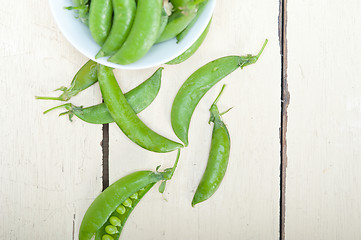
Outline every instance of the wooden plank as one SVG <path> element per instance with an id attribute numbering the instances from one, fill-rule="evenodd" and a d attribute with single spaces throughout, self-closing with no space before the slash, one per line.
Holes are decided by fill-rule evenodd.
<path id="1" fill-rule="evenodd" d="M 94 197 L 101 191 L 101 126 L 89 125 L 79 121 L 70 122 L 64 117 L 58 119 L 56 111 L 45 116 L 41 112 L 60 103 L 35 100 L 34 95 L 56 95 L 52 90 L 63 85 L 68 85 L 76 72 L 86 60 L 64 38 L 54 23 L 46 1 L 41 2 L 30 0 L 19 4 L 12 1 L 3 1 L 0 16 L 0 34 L 1 38 L 0 57 L 0 94 L 2 101 L 0 112 L 1 125 L 0 162 L 0 239 L 76 239 L 78 230 L 82 216 Z M 77 104 L 93 104 L 101 101 L 99 90 L 95 87 L 75 98 L 73 102 Z"/>
<path id="2" fill-rule="evenodd" d="M 234 105 L 234 109 L 224 116 L 231 135 L 232 147 L 229 169 L 222 185 L 212 199 L 193 209 L 190 203 L 205 167 L 208 156 L 212 128 L 207 124 L 210 105 L 221 88 L 220 83 L 204 97 L 195 111 L 190 130 L 190 146 L 182 151 L 180 163 L 173 180 L 168 183 L 164 198 L 154 188 L 133 212 L 123 232 L 122 239 L 279 239 L 279 179 L 280 149 L 279 138 L 280 116 L 280 98 L 281 62 L 278 38 L 278 21 L 279 7 L 278 2 L 265 0 L 256 2 L 246 1 L 232 1 L 218 2 L 209 35 L 200 50 L 188 61 L 176 66 L 165 66 L 162 85 L 159 95 L 151 106 L 139 115 L 144 122 L 157 132 L 175 140 L 170 123 L 170 114 L 172 102 L 180 86 L 189 75 L 207 62 L 222 56 L 237 54 L 257 53 L 266 37 L 270 42 L 258 64 L 234 72 L 222 82 L 228 85 L 218 105 L 223 111 Z M 110 127 L 110 183 L 135 170 L 152 169 L 161 164 L 163 168 L 173 165 L 176 153 L 162 154 L 151 153 L 130 142 L 113 123 Z M 134 87 L 151 75 L 156 69 L 150 69 L 141 71 L 116 71 L 117 78 L 122 89 L 126 91 Z"/>
<path id="3" fill-rule="evenodd" d="M 361 180 L 360 176 L 361 168 L 361 137 L 361 83 L 360 78 L 361 72 L 359 56 L 361 51 L 360 43 L 361 37 L 360 27 L 361 23 L 361 1 L 353 0 L 342 2 L 321 0 L 317 1 L 305 0 L 303 1 L 289 1 L 288 8 L 288 81 L 291 98 L 288 110 L 288 130 L 287 134 L 288 150 L 288 160 L 286 194 L 286 239 L 299 240 L 303 239 L 354 240 L 361 238 Z"/>

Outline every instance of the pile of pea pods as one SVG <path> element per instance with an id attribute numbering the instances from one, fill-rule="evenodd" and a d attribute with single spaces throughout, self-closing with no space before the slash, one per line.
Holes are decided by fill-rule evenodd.
<path id="1" fill-rule="evenodd" d="M 144 0 L 73 0 L 73 6 L 66 8 L 72 10 L 76 10 L 79 19 L 89 26 L 90 33 L 95 41 L 101 48 L 94 58 L 109 57 L 108 61 L 119 64 L 125 65 L 135 62 L 144 56 L 154 44 L 166 41 L 175 37 L 180 41 L 185 37 L 198 18 L 208 2 L 207 0 L 169 0 L 154 0 L 150 1 Z M 205 36 L 201 37 L 199 41 L 203 41 Z M 207 33 L 208 27 L 205 31 Z"/>
<path id="2" fill-rule="evenodd" d="M 163 67 L 158 68 L 151 76 L 138 86 L 126 93 L 122 92 L 114 75 L 113 69 L 90 60 L 81 67 L 74 77 L 69 87 L 60 87 L 61 94 L 57 97 L 35 97 L 39 99 L 64 101 L 68 103 L 57 106 L 45 111 L 44 113 L 60 108 L 67 110 L 59 115 L 68 115 L 70 120 L 75 116 L 88 123 L 95 124 L 106 124 L 115 122 L 121 130 L 129 139 L 142 148 L 154 152 L 163 153 L 178 151 L 174 166 L 166 169 L 161 173 L 158 166 L 155 171 L 137 171 L 121 178 L 103 191 L 93 202 L 84 215 L 79 232 L 79 240 L 91 240 L 95 235 L 95 240 L 118 240 L 125 223 L 134 208 L 142 198 L 157 182 L 161 182 L 158 189 L 161 194 L 165 191 L 166 182 L 171 180 L 176 169 L 180 156 L 181 149 L 188 146 L 188 132 L 194 110 L 204 95 L 217 83 L 237 69 L 256 63 L 269 41 L 266 39 L 258 55 L 232 56 L 221 57 L 202 66 L 188 77 L 178 91 L 172 105 L 171 114 L 171 123 L 173 130 L 180 142 L 175 142 L 160 135 L 148 127 L 137 115 L 151 104 L 157 96 L 160 89 Z M 192 207 L 208 199 L 217 191 L 225 175 L 229 159 L 231 140 L 227 128 L 222 119 L 222 115 L 229 111 L 220 112 L 217 103 L 225 87 L 223 84 L 222 90 L 209 108 L 210 114 L 209 123 L 213 122 L 211 145 L 207 165 L 203 175 L 191 202 Z M 76 106 L 68 102 L 71 98 L 92 86 L 98 81 L 104 102 L 90 107 Z M 88 22 L 91 30 L 91 20 L 93 4 L 103 3 L 108 1 L 96 1 L 77 0 L 78 6 L 87 6 L 87 8 L 77 8 L 79 19 Z M 181 55 L 167 64 L 177 64 L 186 60 L 198 49 L 207 34 L 210 23 L 200 38 L 200 39 Z M 176 8 L 193 1 L 189 0 L 170 0 Z M 154 1 L 138 0 L 134 24 L 141 4 L 149 3 Z M 171 23 L 172 14 L 162 32 L 161 37 Z M 175 35 L 166 35 L 173 37 L 180 34 L 186 34 L 187 29 L 183 29 Z M 114 23 L 108 37 L 103 39 L 105 45 L 112 34 Z M 115 19 L 117 9 L 113 6 Z M 118 3 L 118 0 L 113 0 L 113 5 Z M 201 4 L 207 1 L 197 1 Z M 125 3 L 131 2 L 126 0 Z"/>

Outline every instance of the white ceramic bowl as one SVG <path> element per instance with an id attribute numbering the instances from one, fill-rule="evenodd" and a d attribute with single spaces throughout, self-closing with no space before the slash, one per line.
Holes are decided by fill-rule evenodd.
<path id="1" fill-rule="evenodd" d="M 64 7 L 71 6 L 73 2 L 70 0 L 49 0 L 51 10 L 57 24 L 63 34 L 72 45 L 85 56 L 101 64 L 111 67 L 121 69 L 142 69 L 154 67 L 165 63 L 173 59 L 181 54 L 191 46 L 200 36 L 206 27 L 212 15 L 215 5 L 216 0 L 209 0 L 209 2 L 199 18 L 187 35 L 178 45 L 175 38 L 158 44 L 155 44 L 145 56 L 136 62 L 128 65 L 121 65 L 113 63 L 107 61 L 108 57 L 106 57 L 95 59 L 95 56 L 100 49 L 100 46 L 93 40 L 88 27 L 79 20 L 74 17 L 74 11 L 64 9 Z"/>

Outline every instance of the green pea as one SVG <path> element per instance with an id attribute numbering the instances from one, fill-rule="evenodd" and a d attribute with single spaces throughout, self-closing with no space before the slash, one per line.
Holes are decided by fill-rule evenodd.
<path id="1" fill-rule="evenodd" d="M 129 209 L 132 205 L 132 200 L 129 198 L 127 199 L 122 203 L 125 207 L 129 207 Z"/>
<path id="2" fill-rule="evenodd" d="M 114 226 L 121 226 L 121 221 L 118 217 L 112 216 L 111 216 L 109 220 L 110 223 Z"/>
<path id="3" fill-rule="evenodd" d="M 138 193 L 134 193 L 134 194 L 129 197 L 132 199 L 138 199 Z"/>
<path id="4" fill-rule="evenodd" d="M 108 235 L 103 235 L 102 238 L 102 240 L 114 240 L 114 238 L 112 236 Z"/>
<path id="5" fill-rule="evenodd" d="M 101 46 L 102 46 L 106 39 L 109 33 L 111 28 L 112 18 L 113 13 L 112 0 L 92 0 L 90 5 L 89 16 L 89 28 L 92 36 L 95 41 L 96 42 Z"/>
<path id="6" fill-rule="evenodd" d="M 115 226 L 111 225 L 109 225 L 105 227 L 105 232 L 112 235 L 113 234 L 117 233 L 118 231 L 118 230 Z"/>
<path id="7" fill-rule="evenodd" d="M 126 40 L 121 48 L 111 57 L 108 60 L 115 63 L 124 65 L 129 64 L 135 62 L 144 56 L 149 50 L 155 42 L 157 38 L 161 22 L 162 0 L 138 0 L 136 13 L 133 25 L 129 34 Z"/>
<path id="8" fill-rule="evenodd" d="M 116 209 L 116 213 L 117 212 L 121 215 L 125 213 L 126 212 L 126 208 L 122 205 L 121 205 Z"/>

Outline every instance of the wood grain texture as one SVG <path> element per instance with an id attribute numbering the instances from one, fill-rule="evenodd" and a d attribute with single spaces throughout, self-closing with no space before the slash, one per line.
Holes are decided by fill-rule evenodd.
<path id="1" fill-rule="evenodd" d="M 288 111 L 288 131 L 287 135 L 288 149 L 288 159 L 286 197 L 286 239 L 299 240 L 309 239 L 348 240 L 361 239 L 361 180 L 360 176 L 361 168 L 361 84 L 360 77 L 361 73 L 360 62 L 361 18 L 360 14 L 361 6 L 360 1 L 354 0 L 343 2 L 322 0 L 318 1 L 305 0 L 288 2 L 288 80 L 291 99 Z"/>
<path id="2" fill-rule="evenodd" d="M 0 13 L 0 94 L 2 101 L 0 112 L 1 123 L 0 130 L 0 239 L 76 239 L 81 219 L 86 209 L 93 199 L 101 190 L 101 126 L 88 125 L 78 121 L 70 123 L 66 117 L 58 118 L 58 110 L 45 116 L 41 113 L 60 102 L 35 100 L 34 95 L 57 95 L 52 90 L 64 85 L 68 85 L 76 72 L 86 60 L 73 47 L 69 45 L 54 23 L 46 1 L 41 2 L 30 0 L 21 2 L 3 1 Z M 99 91 L 96 87 L 73 99 L 75 104 L 92 104 L 101 101 Z"/>
<path id="3" fill-rule="evenodd" d="M 280 119 L 280 98 L 281 62 L 278 35 L 278 25 L 279 3 L 275 1 L 234 1 L 218 1 L 209 34 L 204 43 L 196 54 L 186 62 L 175 66 L 165 66 L 161 90 L 154 103 L 139 115 L 146 124 L 159 133 L 176 140 L 170 124 L 170 114 L 172 102 L 178 90 L 187 77 L 197 69 L 211 60 L 227 55 L 257 53 L 266 37 L 270 42 L 258 63 L 243 70 L 237 70 L 223 81 L 227 86 L 219 104 L 221 111 L 233 106 L 232 110 L 223 117 L 229 129 L 232 143 L 229 168 L 221 187 L 210 200 L 194 208 L 190 207 L 192 198 L 206 165 L 210 144 L 212 127 L 208 123 L 210 105 L 219 92 L 221 83 L 214 87 L 199 103 L 192 120 L 190 130 L 190 145 L 182 151 L 181 159 L 173 180 L 168 183 L 164 198 L 157 191 L 158 184 L 136 208 L 130 217 L 122 234 L 122 239 L 208 239 L 212 240 L 225 239 L 279 239 L 279 181 L 280 149 L 279 135 Z M 111 183 L 131 172 L 142 169 L 153 169 L 160 164 L 163 168 L 172 166 L 176 153 L 162 154 L 152 153 L 142 149 L 126 138 L 115 124 L 110 124 L 110 149 L 109 158 Z M 137 85 L 153 73 L 155 68 L 141 71 L 116 71 L 116 75 L 121 88 L 126 91 Z"/>

